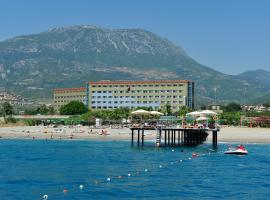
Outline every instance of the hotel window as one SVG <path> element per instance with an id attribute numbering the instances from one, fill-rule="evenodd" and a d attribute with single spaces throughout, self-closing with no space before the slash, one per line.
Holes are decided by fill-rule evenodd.
<path id="1" fill-rule="evenodd" d="M 110 104 L 113 102 L 109 101 L 107 102 Z"/>
<path id="2" fill-rule="evenodd" d="M 148 101 L 144 101 L 142 102 L 146 104 L 147 102 Z"/>
<path id="3" fill-rule="evenodd" d="M 101 91 L 97 91 L 97 93 L 101 93 Z"/>
<path id="4" fill-rule="evenodd" d="M 116 96 L 114 96 L 114 98 L 119 98 Z"/>
<path id="5" fill-rule="evenodd" d="M 107 87 L 105 84 L 103 87 Z"/>
<path id="6" fill-rule="evenodd" d="M 132 90 L 131 93 L 135 93 L 137 91 Z"/>
<path id="7" fill-rule="evenodd" d="M 96 107 L 97 106 L 92 106 L 92 109 L 95 109 Z"/>
<path id="8" fill-rule="evenodd" d="M 183 101 L 179 101 L 179 104 L 183 103 L 181 102 Z"/>
<path id="9" fill-rule="evenodd" d="M 112 106 L 107 107 L 110 109 L 112 109 Z"/>
<path id="10" fill-rule="evenodd" d="M 155 96 L 155 98 L 159 98 L 159 96 Z"/>
<path id="11" fill-rule="evenodd" d="M 115 104 L 119 103 L 117 102 L 119 101 L 114 101 Z"/>
<path id="12" fill-rule="evenodd" d="M 164 102 L 166 101 L 161 101 L 162 104 L 166 103 Z"/>
<path id="13" fill-rule="evenodd" d="M 108 96 L 108 98 L 112 98 L 112 96 Z"/>
<path id="14" fill-rule="evenodd" d="M 171 104 L 171 102 L 169 101 L 167 101 L 167 104 Z"/>
<path id="15" fill-rule="evenodd" d="M 92 101 L 92 104 L 95 104 L 95 101 Z"/>
<path id="16" fill-rule="evenodd" d="M 108 97 L 104 96 L 103 95 L 103 99 L 106 99 Z"/>
<path id="17" fill-rule="evenodd" d="M 147 96 L 143 96 L 143 98 L 147 98 Z"/>
<path id="18" fill-rule="evenodd" d="M 101 101 L 97 101 L 97 103 L 101 103 Z"/>
<path id="19" fill-rule="evenodd" d="M 167 98 L 171 98 L 171 96 L 167 96 Z"/>
<path id="20" fill-rule="evenodd" d="M 96 107 L 99 109 L 101 109 L 101 106 Z"/>
<path id="21" fill-rule="evenodd" d="M 120 104 L 124 103 L 124 101 L 120 101 Z"/>
<path id="22" fill-rule="evenodd" d="M 159 103 L 159 101 L 155 101 L 155 103 Z"/>
<path id="23" fill-rule="evenodd" d="M 106 101 L 103 101 L 103 103 L 106 103 Z"/>
<path id="24" fill-rule="evenodd" d="M 165 98 L 165 96 L 161 96 L 161 98 Z"/>
<path id="25" fill-rule="evenodd" d="M 127 103 L 129 103 L 129 101 L 124 102 Z"/>
<path id="26" fill-rule="evenodd" d="M 136 101 L 131 101 L 132 104 L 136 103 L 134 102 Z"/>
<path id="27" fill-rule="evenodd" d="M 173 103 L 178 103 L 178 101 L 173 101 Z"/>
<path id="28" fill-rule="evenodd" d="M 171 91 L 172 90 L 167 90 L 167 93 L 170 93 Z"/>
<path id="29" fill-rule="evenodd" d="M 92 85 L 92 87 L 96 87 L 96 85 Z"/>
<path id="30" fill-rule="evenodd" d="M 120 91 L 120 93 L 123 93 L 123 91 Z"/>
<path id="31" fill-rule="evenodd" d="M 177 98 L 177 96 L 173 96 L 173 98 Z"/>
<path id="32" fill-rule="evenodd" d="M 101 87 L 101 85 L 98 85 L 98 87 Z"/>
<path id="33" fill-rule="evenodd" d="M 95 91 L 92 91 L 92 93 L 95 93 Z"/>
<path id="34" fill-rule="evenodd" d="M 143 93 L 147 93 L 147 91 L 145 90 L 143 90 Z"/>
<path id="35" fill-rule="evenodd" d="M 105 91 L 103 91 L 103 93 L 108 93 Z"/>
<path id="36" fill-rule="evenodd" d="M 137 96 L 137 98 L 141 98 L 141 96 Z"/>
<path id="37" fill-rule="evenodd" d="M 137 101 L 137 104 L 141 104 L 141 102 L 139 101 Z"/>
<path id="38" fill-rule="evenodd" d="M 100 97 L 102 96 L 97 96 L 98 99 L 102 98 Z"/>

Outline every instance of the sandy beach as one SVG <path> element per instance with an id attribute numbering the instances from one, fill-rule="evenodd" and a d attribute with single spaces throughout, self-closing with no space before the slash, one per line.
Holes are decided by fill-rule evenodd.
<path id="1" fill-rule="evenodd" d="M 131 134 L 130 128 L 116 128 L 96 129 L 88 127 L 81 126 L 69 127 L 64 126 L 55 128 L 48 126 L 21 126 L 17 127 L 0 127 L 0 139 L 46 139 L 59 140 L 66 139 L 70 140 L 74 139 L 85 140 L 103 140 L 107 141 L 112 140 L 130 140 Z M 218 134 L 218 142 L 237 143 L 270 143 L 270 128 L 251 128 L 229 127 L 223 127 Z M 156 133 L 155 131 L 145 131 L 145 140 L 154 140 Z M 207 139 L 207 142 L 211 142 L 212 138 L 212 134 L 210 133 Z"/>

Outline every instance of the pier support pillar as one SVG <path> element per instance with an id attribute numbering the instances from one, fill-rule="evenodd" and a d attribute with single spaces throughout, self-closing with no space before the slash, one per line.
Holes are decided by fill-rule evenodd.
<path id="1" fill-rule="evenodd" d="M 213 148 L 217 148 L 217 132 L 215 129 L 212 133 L 212 144 Z"/>
<path id="2" fill-rule="evenodd" d="M 131 139 L 131 144 L 133 148 L 134 142 L 134 130 L 132 128 Z"/>

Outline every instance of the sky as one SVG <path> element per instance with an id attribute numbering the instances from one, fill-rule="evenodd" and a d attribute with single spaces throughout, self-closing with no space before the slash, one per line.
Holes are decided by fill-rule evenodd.
<path id="1" fill-rule="evenodd" d="M 76 25 L 94 25 L 107 28 L 141 28 L 153 32 L 174 42 L 177 46 L 181 46 L 189 55 L 200 63 L 227 74 L 237 74 L 247 70 L 264 69 L 270 71 L 270 1 L 266 0 L 153 0 L 40 0 L 0 0 L 0 41 L 19 35 L 38 33 L 54 27 Z"/>

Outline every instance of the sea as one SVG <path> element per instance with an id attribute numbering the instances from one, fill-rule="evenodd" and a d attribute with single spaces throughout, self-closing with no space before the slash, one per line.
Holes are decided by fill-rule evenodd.
<path id="1" fill-rule="evenodd" d="M 0 141 L 0 200 L 35 200 L 46 199 L 50 200 L 103 199 L 205 199 L 270 199 L 270 144 L 246 144 L 249 154 L 245 156 L 223 154 L 228 144 L 218 143 L 218 150 L 213 150 L 210 144 L 205 144 L 192 148 L 155 148 L 150 141 L 143 147 L 131 147 L 130 141 L 109 141 L 43 140 L 1 140 Z"/>

